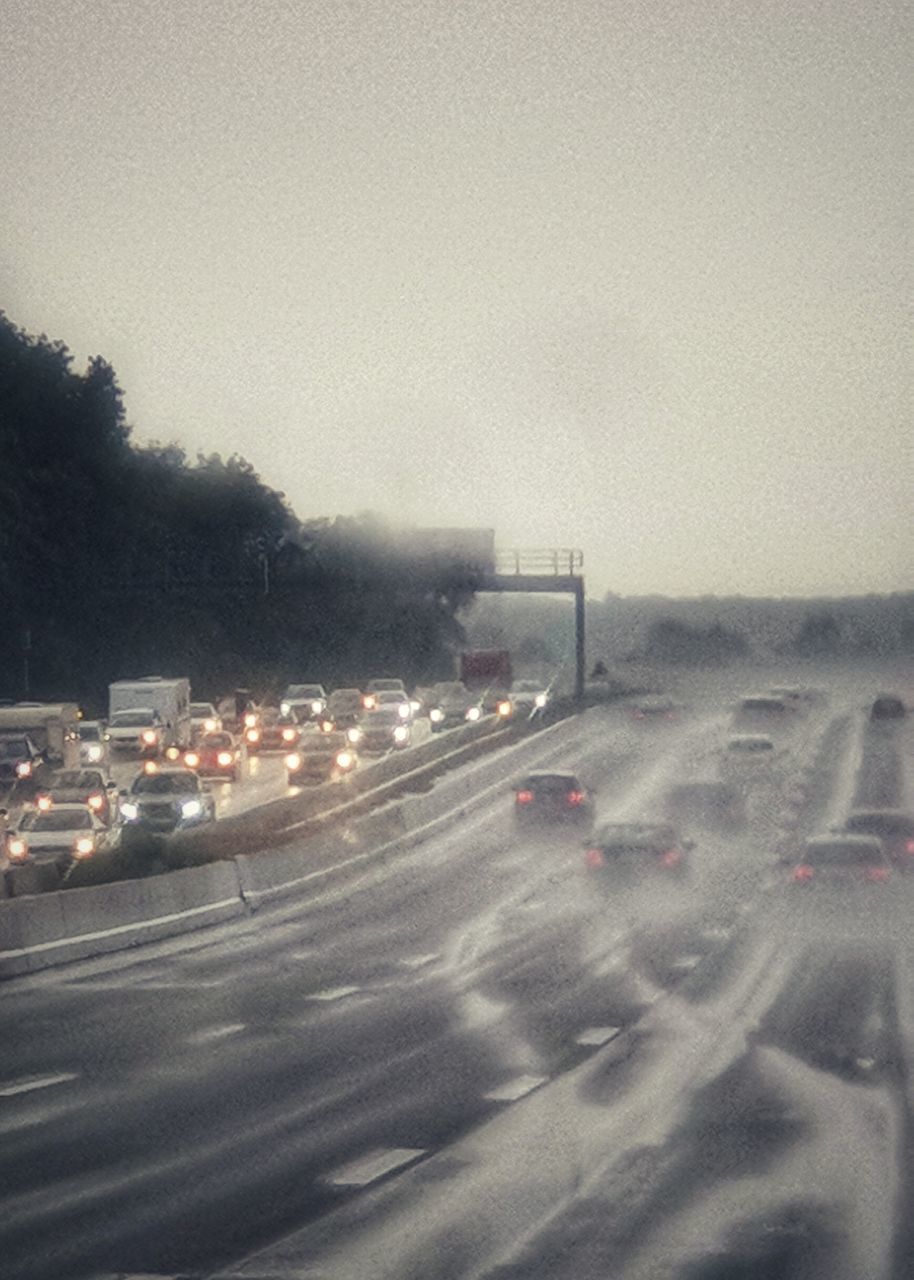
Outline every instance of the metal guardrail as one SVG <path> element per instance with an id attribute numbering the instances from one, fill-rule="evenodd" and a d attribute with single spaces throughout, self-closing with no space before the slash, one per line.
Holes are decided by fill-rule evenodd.
<path id="1" fill-rule="evenodd" d="M 496 574 L 504 576 L 516 575 L 521 576 L 579 576 L 583 567 L 583 552 L 576 549 L 562 548 L 558 549 L 520 549 L 500 550 L 496 552 Z"/>

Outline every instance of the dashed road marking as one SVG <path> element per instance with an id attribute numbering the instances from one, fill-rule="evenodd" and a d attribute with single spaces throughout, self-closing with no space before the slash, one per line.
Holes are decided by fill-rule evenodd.
<path id="1" fill-rule="evenodd" d="M 440 959 L 440 953 L 430 953 L 421 955 L 401 958 L 398 963 L 404 968 L 411 970 L 415 970 L 426 966 L 439 959 Z"/>
<path id="2" fill-rule="evenodd" d="M 203 1029 L 188 1036 L 187 1041 L 192 1044 L 201 1044 L 229 1037 L 239 1033 L 245 1029 L 245 1023 L 237 1023 L 235 1024 L 225 1024 Z"/>
<path id="3" fill-rule="evenodd" d="M 690 954 L 680 958 L 671 967 L 672 971 L 676 973 L 688 973 L 694 970 L 704 957 L 699 954 Z"/>
<path id="4" fill-rule="evenodd" d="M 385 1148 L 367 1154 L 326 1176 L 323 1181 L 329 1185 L 344 1187 L 350 1186 L 357 1187 L 365 1186 L 393 1171 L 414 1163 L 426 1154 L 427 1149 L 413 1148 Z"/>
<path id="5" fill-rule="evenodd" d="M 617 1036 L 622 1029 L 618 1026 L 605 1026 L 601 1027 L 590 1027 L 575 1037 L 575 1043 L 584 1046 L 602 1046 Z"/>
<path id="6" fill-rule="evenodd" d="M 77 1079 L 78 1073 L 60 1073 L 50 1076 L 34 1077 L 0 1083 L 0 1097 L 9 1097 L 51 1087 Z"/>
<path id="7" fill-rule="evenodd" d="M 361 988 L 357 986 L 343 986 L 341 987 L 327 989 L 309 994 L 306 999 L 317 1001 L 335 1001 L 360 992 Z"/>
<path id="8" fill-rule="evenodd" d="M 546 1082 L 549 1077 L 541 1076 L 521 1075 L 484 1094 L 484 1098 L 495 1101 L 514 1101 L 528 1094 Z"/>

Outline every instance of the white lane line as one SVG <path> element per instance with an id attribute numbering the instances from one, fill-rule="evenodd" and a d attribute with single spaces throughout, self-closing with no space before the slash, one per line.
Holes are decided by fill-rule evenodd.
<path id="1" fill-rule="evenodd" d="M 239 1033 L 244 1030 L 246 1024 L 237 1023 L 235 1024 L 225 1024 L 203 1029 L 187 1037 L 187 1042 L 193 1044 L 201 1044 L 229 1037 Z"/>
<path id="2" fill-rule="evenodd" d="M 320 991 L 309 994 L 306 998 L 310 1000 L 319 1001 L 333 1001 L 341 999 L 353 994 L 359 993 L 361 989 L 357 986 L 342 986 L 344 987 L 333 988 Z"/>
<path id="3" fill-rule="evenodd" d="M 61 1073 L 50 1076 L 28 1078 L 0 1084 L 0 1097 L 9 1097 L 50 1087 L 77 1079 L 79 1073 Z"/>
<path id="4" fill-rule="evenodd" d="M 387 1148 L 372 1152 L 342 1167 L 324 1178 L 324 1182 L 333 1186 L 364 1186 L 393 1171 L 415 1162 L 425 1155 L 427 1149 L 409 1148 Z"/>
<path id="5" fill-rule="evenodd" d="M 575 1043 L 584 1046 L 600 1046 L 606 1044 L 620 1033 L 621 1027 L 617 1026 L 590 1027 L 575 1037 Z"/>
<path id="6" fill-rule="evenodd" d="M 424 967 L 440 958 L 440 953 L 429 953 L 427 954 L 401 958 L 398 963 L 404 968 L 411 970 L 415 970 Z"/>
<path id="7" fill-rule="evenodd" d="M 672 971 L 676 973 L 688 973 L 694 970 L 704 957 L 699 954 L 691 954 L 682 957 L 671 966 Z"/>
<path id="8" fill-rule="evenodd" d="M 549 1077 L 541 1076 L 522 1075 L 509 1081 L 484 1095 L 486 1099 L 497 1101 L 514 1101 L 528 1094 L 546 1082 Z"/>

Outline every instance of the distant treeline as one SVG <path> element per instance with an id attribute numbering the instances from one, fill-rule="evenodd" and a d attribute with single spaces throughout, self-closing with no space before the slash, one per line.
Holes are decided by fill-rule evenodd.
<path id="1" fill-rule="evenodd" d="M 588 600 L 586 610 L 588 662 L 614 663 L 641 660 L 690 664 L 720 664 L 744 659 L 889 657 L 914 655 L 914 592 L 829 599 L 722 597 L 682 598 L 609 596 L 602 601 Z M 503 644 L 541 664 L 568 665 L 573 649 L 572 606 L 552 598 L 480 597 L 463 618 L 472 644 Z"/>
<path id="2" fill-rule="evenodd" d="M 341 684 L 372 674 L 392 673 L 416 680 L 448 677 L 462 633 L 455 614 L 472 597 L 472 580 L 429 572 L 393 549 L 377 517 L 298 520 L 282 495 L 264 485 L 244 458 L 198 457 L 191 462 L 176 444 L 139 446 L 131 441 L 121 391 L 112 368 L 98 356 L 79 374 L 64 344 L 27 335 L 0 312 L 0 591 L 4 608 L 0 630 L 0 697 L 75 698 L 98 709 L 110 680 L 144 674 L 189 675 L 197 695 L 207 697 L 240 684 L 262 693 L 295 677 Z"/>

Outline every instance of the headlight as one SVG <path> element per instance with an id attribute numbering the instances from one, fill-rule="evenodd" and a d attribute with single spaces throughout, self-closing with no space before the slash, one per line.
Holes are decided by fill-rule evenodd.
<path id="1" fill-rule="evenodd" d="M 136 820 L 139 815 L 139 807 L 135 802 L 127 801 L 123 801 L 120 806 L 120 814 L 123 819 L 130 821 Z"/>
<path id="2" fill-rule="evenodd" d="M 512 704 L 509 700 L 503 700 L 498 702 L 496 709 L 498 715 L 504 718 L 509 717 L 512 713 L 513 709 Z"/>
<path id="3" fill-rule="evenodd" d="M 98 762 L 102 759 L 103 753 L 101 746 L 99 744 L 91 743 L 85 749 L 85 754 L 88 761 L 93 762 Z"/>
<path id="4" fill-rule="evenodd" d="M 212 718 L 206 718 L 203 723 L 204 732 L 215 732 L 218 727 L 216 720 Z"/>
<path id="5" fill-rule="evenodd" d="M 42 811 L 46 811 L 50 810 L 52 802 L 50 796 L 46 795 L 37 796 L 36 804 L 38 809 Z"/>
<path id="6" fill-rule="evenodd" d="M 218 766 L 225 767 L 232 765 L 234 758 L 232 753 L 227 751 L 222 751 L 217 754 L 216 758 Z"/>
<path id="7" fill-rule="evenodd" d="M 26 841 L 20 837 L 12 837 L 7 844 L 7 852 L 9 859 L 23 861 L 28 855 L 28 846 Z"/>
<path id="8" fill-rule="evenodd" d="M 537 708 L 541 708 L 545 706 L 548 699 L 546 693 L 538 693 L 534 700 L 535 705 Z"/>
<path id="9" fill-rule="evenodd" d="M 285 757 L 286 768 L 291 772 L 295 772 L 301 767 L 302 759 L 298 753 L 291 753 Z"/>
<path id="10" fill-rule="evenodd" d="M 87 797 L 87 804 L 90 809 L 97 812 L 103 809 L 105 802 L 105 796 L 100 793 L 93 793 Z"/>
<path id="11" fill-rule="evenodd" d="M 411 711 L 409 704 L 400 704 L 398 707 L 398 713 L 401 718 L 405 719 L 409 718 Z"/>
<path id="12" fill-rule="evenodd" d="M 152 745 L 156 743 L 158 739 L 158 735 L 156 731 L 151 729 L 147 729 L 142 732 L 141 737 L 142 742 L 147 745 Z"/>
<path id="13" fill-rule="evenodd" d="M 247 713 L 244 717 L 244 724 L 246 728 L 254 728 L 257 723 L 257 716 L 253 713 Z"/>
<path id="14" fill-rule="evenodd" d="M 336 762 L 339 767 L 343 769 L 349 769 L 353 763 L 353 757 L 351 753 L 347 751 L 341 751 L 336 757 Z"/>
<path id="15" fill-rule="evenodd" d="M 368 694 L 363 697 L 363 704 L 364 708 L 370 710 L 375 709 L 377 701 L 376 697 L 372 694 Z"/>
<path id="16" fill-rule="evenodd" d="M 159 770 L 159 766 L 157 762 L 151 760 L 144 763 L 144 772 L 147 774 L 156 774 Z"/>
<path id="17" fill-rule="evenodd" d="M 200 763 L 200 756 L 195 752 L 186 752 L 184 759 L 187 766 L 192 769 L 196 768 Z"/>
<path id="18" fill-rule="evenodd" d="M 32 766 L 30 762 L 26 761 L 16 764 L 16 774 L 18 778 L 28 778 L 32 772 Z"/>
<path id="19" fill-rule="evenodd" d="M 406 725 L 399 725 L 394 728 L 393 735 L 395 742 L 403 742 L 408 741 L 409 731 Z"/>
<path id="20" fill-rule="evenodd" d="M 363 736 L 362 730 L 356 727 L 352 727 L 347 732 L 347 739 L 351 744 L 356 744 L 362 740 Z"/>
<path id="21" fill-rule="evenodd" d="M 334 727 L 334 722 L 327 720 L 322 721 L 320 727 L 322 732 L 329 732 L 333 731 Z"/>
<path id="22" fill-rule="evenodd" d="M 472 706 L 466 711 L 465 718 L 469 721 L 477 721 L 480 717 L 480 708 L 477 706 Z"/>
<path id="23" fill-rule="evenodd" d="M 171 745 L 166 749 L 165 754 L 166 758 L 172 761 L 178 760 L 181 754 L 180 750 L 177 746 Z"/>
<path id="24" fill-rule="evenodd" d="M 287 727 L 282 732 L 283 741 L 292 742 L 296 740 L 298 736 L 298 731 L 291 727 Z"/>
<path id="25" fill-rule="evenodd" d="M 280 711 L 283 716 L 288 716 L 291 710 L 291 706 L 289 702 L 284 701 L 280 703 Z"/>
<path id="26" fill-rule="evenodd" d="M 186 819 L 198 816 L 203 812 L 203 807 L 200 801 L 196 799 L 192 799 L 182 803 L 181 808 L 181 816 Z"/>
<path id="27" fill-rule="evenodd" d="M 443 721 L 445 717 L 444 711 L 440 708 L 432 708 L 429 715 L 430 720 L 435 723 L 439 723 Z"/>
<path id="28" fill-rule="evenodd" d="M 92 855 L 95 851 L 95 842 L 93 837 L 80 837 L 75 841 L 73 851 L 76 857 L 87 857 Z"/>
<path id="29" fill-rule="evenodd" d="M 260 732 L 256 729 L 249 729 L 246 733 L 246 739 L 249 743 L 256 744 L 260 739 Z"/>
<path id="30" fill-rule="evenodd" d="M 409 702 L 410 709 L 413 714 L 418 714 L 421 710 L 421 703 L 417 700 L 414 699 Z"/>
<path id="31" fill-rule="evenodd" d="M 311 702 L 311 713 L 318 716 L 324 709 L 322 701 L 318 699 Z"/>

